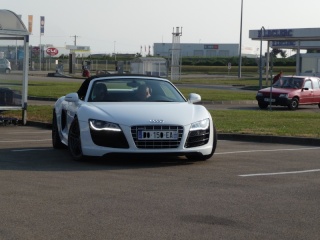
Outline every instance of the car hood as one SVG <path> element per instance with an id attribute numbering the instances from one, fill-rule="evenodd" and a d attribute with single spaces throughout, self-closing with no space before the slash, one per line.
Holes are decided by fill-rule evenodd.
<path id="1" fill-rule="evenodd" d="M 272 89 L 272 93 L 289 93 L 297 91 L 301 91 L 301 89 L 285 88 L 277 88 L 273 87 Z M 258 91 L 261 93 L 270 93 L 270 89 L 272 88 L 269 87 L 267 88 L 265 88 Z"/>
<path id="2" fill-rule="evenodd" d="M 150 124 L 150 120 L 163 121 L 163 124 L 173 124 L 186 125 L 196 121 L 198 121 L 208 117 L 209 113 L 206 108 L 201 105 L 196 105 L 185 102 L 155 103 L 133 103 L 127 102 L 125 103 L 92 103 L 91 109 L 99 120 L 106 120 L 125 125 L 137 125 Z"/>

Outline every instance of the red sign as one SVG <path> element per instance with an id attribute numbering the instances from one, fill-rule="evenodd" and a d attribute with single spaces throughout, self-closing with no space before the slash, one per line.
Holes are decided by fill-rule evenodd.
<path id="1" fill-rule="evenodd" d="M 51 47 L 52 48 L 47 48 L 46 53 L 51 56 L 54 56 L 58 54 L 58 49 Z"/>
<path id="2" fill-rule="evenodd" d="M 37 53 L 41 52 L 40 51 L 40 47 L 33 47 L 32 50 L 32 52 Z"/>

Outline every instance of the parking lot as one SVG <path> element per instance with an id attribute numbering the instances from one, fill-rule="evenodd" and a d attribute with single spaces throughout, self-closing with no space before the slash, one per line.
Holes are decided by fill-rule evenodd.
<path id="1" fill-rule="evenodd" d="M 66 150 L 54 150 L 51 146 L 51 130 L 37 127 L 23 126 L 0 126 L 0 178 L 1 182 L 0 195 L 0 239 L 230 239 L 319 239 L 320 203 L 320 163 L 319 159 L 320 147 L 310 146 L 219 140 L 215 155 L 210 160 L 203 162 L 190 162 L 183 158 L 163 159 L 105 159 L 82 163 L 73 161 Z"/>

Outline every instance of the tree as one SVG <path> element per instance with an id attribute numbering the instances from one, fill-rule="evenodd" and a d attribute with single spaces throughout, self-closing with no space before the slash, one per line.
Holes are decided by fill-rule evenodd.
<path id="1" fill-rule="evenodd" d="M 279 49 L 273 48 L 271 52 L 272 55 L 277 58 L 277 56 L 279 53 L 282 58 L 286 58 L 287 56 L 287 55 L 286 51 Z"/>

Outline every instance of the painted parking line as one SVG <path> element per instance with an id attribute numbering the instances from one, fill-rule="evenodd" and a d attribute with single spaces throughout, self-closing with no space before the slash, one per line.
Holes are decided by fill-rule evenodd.
<path id="1" fill-rule="evenodd" d="M 35 149 L 29 148 L 31 149 L 20 149 L 10 150 L 13 152 L 21 152 L 36 151 L 46 151 L 51 150 L 54 148 L 39 149 Z"/>
<path id="2" fill-rule="evenodd" d="M 241 177 L 245 177 L 262 176 L 267 176 L 278 175 L 295 174 L 307 173 L 316 172 L 320 172 L 320 169 L 314 169 L 310 170 L 295 171 L 287 172 L 283 172 L 267 173 L 251 174 L 238 175 Z"/>
<path id="3" fill-rule="evenodd" d="M 26 142 L 39 142 L 48 141 L 52 141 L 52 139 L 39 139 L 35 140 L 10 140 L 0 141 L 0 143 L 11 143 Z"/>
<path id="4" fill-rule="evenodd" d="M 292 151 L 309 150 L 320 150 L 320 147 L 309 147 L 307 148 L 294 148 L 278 149 L 262 150 L 264 149 L 256 150 L 249 150 L 241 151 L 225 152 L 217 152 L 213 154 L 217 155 L 231 154 L 248 153 L 265 152 L 269 152 L 286 151 Z"/>

